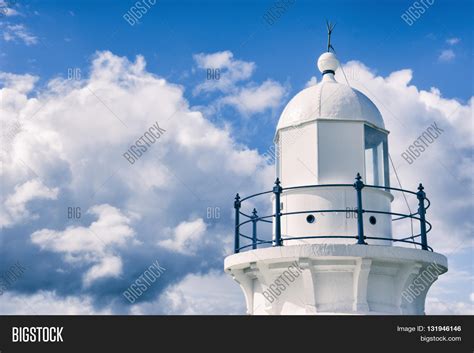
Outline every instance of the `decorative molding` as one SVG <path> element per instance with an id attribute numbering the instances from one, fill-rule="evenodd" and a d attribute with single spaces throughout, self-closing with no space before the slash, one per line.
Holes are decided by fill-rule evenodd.
<path id="1" fill-rule="evenodd" d="M 356 258 L 356 265 L 353 274 L 353 311 L 358 312 L 366 312 L 370 311 L 370 309 L 367 300 L 367 290 L 368 286 L 369 274 L 371 269 L 372 261 L 371 259 L 363 258 Z"/>

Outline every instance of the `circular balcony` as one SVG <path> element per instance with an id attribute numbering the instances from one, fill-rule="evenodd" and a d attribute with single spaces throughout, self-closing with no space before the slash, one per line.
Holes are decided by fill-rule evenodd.
<path id="1" fill-rule="evenodd" d="M 272 190 L 262 192 L 242 198 L 237 194 L 234 202 L 235 214 L 235 241 L 234 252 L 237 253 L 245 250 L 271 246 L 282 246 L 310 239 L 329 240 L 328 243 L 344 240 L 346 244 L 352 239 L 356 244 L 373 245 L 383 242 L 411 244 L 424 250 L 433 251 L 427 241 L 427 234 L 432 230 L 432 224 L 425 219 L 426 210 L 430 207 L 430 202 L 425 193 L 421 182 L 417 192 L 397 188 L 364 184 L 357 173 L 355 184 L 326 184 L 295 186 L 282 188 L 278 177 Z M 310 192 L 314 190 L 321 190 L 325 188 L 340 188 L 346 191 L 353 190 L 353 196 L 357 206 L 344 209 L 302 209 L 294 211 L 284 211 L 281 207 L 281 198 L 285 195 L 303 189 Z M 344 213 L 347 218 L 352 218 L 356 224 L 354 234 L 331 235 L 312 235 L 307 232 L 300 236 L 294 234 L 290 236 L 282 231 L 282 224 L 287 218 L 299 215 L 305 216 L 305 221 L 309 224 L 313 224 L 319 214 L 339 214 Z M 363 195 L 369 193 L 398 193 L 414 195 L 418 201 L 418 207 L 416 212 L 405 213 L 393 212 L 372 207 L 363 208 Z M 366 227 L 367 220 L 372 227 L 377 223 L 377 215 L 391 222 L 407 220 L 419 222 L 419 233 L 414 235 L 412 222 L 412 234 L 403 236 L 377 236 L 372 229 L 369 233 Z M 242 206 L 254 199 L 264 195 L 273 195 L 273 213 L 266 215 L 259 215 L 255 207 L 252 212 L 242 212 Z M 261 223 L 272 224 L 272 231 L 259 233 L 259 227 Z M 264 235 L 269 233 L 273 233 L 271 239 Z"/>

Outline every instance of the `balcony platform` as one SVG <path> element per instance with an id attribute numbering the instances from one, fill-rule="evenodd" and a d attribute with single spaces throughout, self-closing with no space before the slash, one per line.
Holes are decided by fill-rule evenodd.
<path id="1" fill-rule="evenodd" d="M 425 298 L 428 289 L 439 276 L 447 271 L 448 266 L 446 257 L 434 252 L 397 246 L 330 244 L 302 244 L 296 245 L 277 246 L 246 251 L 228 256 L 224 263 L 224 269 L 242 286 L 247 304 L 248 314 L 259 315 L 285 315 L 350 314 L 354 315 L 386 314 L 423 315 Z"/>

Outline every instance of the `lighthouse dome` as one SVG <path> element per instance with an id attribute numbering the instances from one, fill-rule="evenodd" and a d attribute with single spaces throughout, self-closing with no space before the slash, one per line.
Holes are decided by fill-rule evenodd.
<path id="1" fill-rule="evenodd" d="M 345 84 L 337 82 L 334 77 L 335 72 L 339 64 L 334 54 L 328 52 L 321 55 L 318 61 L 318 67 L 323 75 L 322 81 L 315 85 L 301 91 L 293 97 L 282 112 L 277 128 L 277 130 L 319 119 L 350 120 L 365 121 L 379 128 L 385 128 L 382 116 L 375 104 L 369 98 L 359 91 Z"/>

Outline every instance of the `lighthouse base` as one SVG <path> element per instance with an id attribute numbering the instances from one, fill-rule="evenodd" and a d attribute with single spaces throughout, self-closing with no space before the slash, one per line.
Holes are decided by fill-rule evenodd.
<path id="1" fill-rule="evenodd" d="M 440 254 L 422 250 L 390 246 L 327 244 L 305 244 L 265 248 L 240 253 L 228 256 L 225 260 L 224 268 L 240 285 L 244 293 L 248 314 L 259 315 L 334 315 L 345 314 L 356 315 L 387 314 L 424 315 L 425 300 L 428 290 L 438 276 L 448 271 L 447 258 Z"/>

